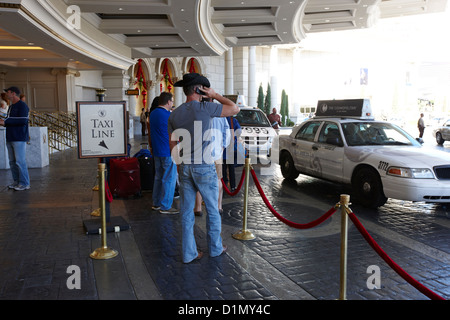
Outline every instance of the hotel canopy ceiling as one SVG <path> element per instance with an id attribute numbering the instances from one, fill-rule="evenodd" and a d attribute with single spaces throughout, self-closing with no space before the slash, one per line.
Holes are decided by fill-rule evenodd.
<path id="1" fill-rule="evenodd" d="M 375 24 L 378 19 L 444 11 L 448 0 L 165 0 L 12 0 L 8 1 L 0 0 L 0 65 L 16 67 L 54 67 L 80 69 L 126 69 L 139 58 L 178 57 L 221 55 L 231 47 L 293 44 L 301 42 L 309 33 L 368 28 Z"/>

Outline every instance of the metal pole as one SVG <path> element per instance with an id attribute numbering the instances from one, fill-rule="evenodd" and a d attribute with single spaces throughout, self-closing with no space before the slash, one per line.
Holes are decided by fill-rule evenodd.
<path id="1" fill-rule="evenodd" d="M 105 194 L 105 177 L 106 163 L 98 163 L 99 179 L 99 203 L 101 212 L 102 220 L 102 225 L 101 229 L 102 237 L 102 247 L 98 248 L 91 253 L 90 257 L 94 259 L 109 259 L 114 257 L 118 255 L 117 251 L 108 247 L 107 242 L 106 216 L 106 212 L 105 207 L 106 207 Z"/>
<path id="2" fill-rule="evenodd" d="M 243 218 L 243 229 L 240 231 L 232 235 L 234 239 L 243 240 L 251 240 L 255 239 L 255 237 L 252 233 L 251 231 L 247 230 L 247 215 L 248 193 L 249 181 L 250 169 L 250 158 L 246 158 L 244 167 L 245 171 L 244 192 L 244 197 Z"/>
<path id="3" fill-rule="evenodd" d="M 350 200 L 350 196 L 345 194 L 340 196 L 341 218 L 341 238 L 340 261 L 340 289 L 339 300 L 346 300 L 347 278 L 347 252 L 348 230 L 348 218 L 346 209 L 348 206 Z"/>

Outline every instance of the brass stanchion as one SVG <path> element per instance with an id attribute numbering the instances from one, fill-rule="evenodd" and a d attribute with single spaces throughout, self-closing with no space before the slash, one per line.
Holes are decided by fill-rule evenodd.
<path id="1" fill-rule="evenodd" d="M 347 210 L 350 200 L 350 196 L 345 194 L 340 196 L 340 202 L 339 204 L 341 208 L 341 238 L 340 261 L 340 289 L 339 300 L 346 300 L 347 276 L 347 251 L 348 229 L 348 221 Z"/>
<path id="2" fill-rule="evenodd" d="M 102 221 L 102 226 L 101 230 L 102 236 L 102 247 L 98 248 L 91 253 L 90 257 L 94 259 L 109 259 L 114 257 L 118 255 L 117 251 L 107 246 L 107 242 L 106 238 L 107 236 L 106 221 L 106 214 L 105 191 L 105 170 L 106 166 L 105 163 L 98 163 L 99 179 L 99 202 L 101 211 Z"/>
<path id="3" fill-rule="evenodd" d="M 251 240 L 255 239 L 255 237 L 252 233 L 251 231 L 247 230 L 247 215 L 248 191 L 249 183 L 250 167 L 251 169 L 250 163 L 250 159 L 246 157 L 244 166 L 245 172 L 244 193 L 244 198 L 243 219 L 243 229 L 236 233 L 232 235 L 234 239 L 243 240 Z"/>

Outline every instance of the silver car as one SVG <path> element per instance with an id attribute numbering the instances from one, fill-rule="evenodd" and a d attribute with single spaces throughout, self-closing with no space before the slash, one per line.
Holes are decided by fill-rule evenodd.
<path id="1" fill-rule="evenodd" d="M 437 144 L 441 145 L 446 141 L 450 141 L 450 119 L 448 119 L 445 123 L 433 130 L 433 134 L 436 139 Z"/>

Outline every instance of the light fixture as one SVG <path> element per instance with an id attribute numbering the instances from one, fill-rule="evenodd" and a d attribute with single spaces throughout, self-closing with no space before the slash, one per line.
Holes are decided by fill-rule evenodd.
<path id="1" fill-rule="evenodd" d="M 44 50 L 43 48 L 35 46 L 0 46 L 0 50 Z"/>

